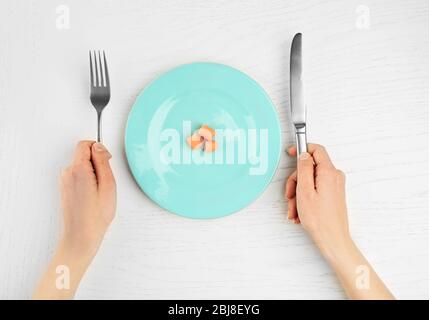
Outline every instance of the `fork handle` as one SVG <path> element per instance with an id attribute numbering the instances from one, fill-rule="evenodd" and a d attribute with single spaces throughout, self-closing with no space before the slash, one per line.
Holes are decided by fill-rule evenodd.
<path id="1" fill-rule="evenodd" d="M 97 142 L 103 143 L 102 142 L 102 111 L 97 111 Z"/>

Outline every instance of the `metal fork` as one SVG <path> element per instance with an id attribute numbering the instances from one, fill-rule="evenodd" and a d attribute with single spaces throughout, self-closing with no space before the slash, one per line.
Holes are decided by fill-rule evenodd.
<path id="1" fill-rule="evenodd" d="M 100 51 L 98 49 L 98 55 L 96 51 L 89 51 L 90 65 L 90 74 L 91 86 L 90 99 L 92 104 L 97 112 L 97 142 L 102 142 L 101 124 L 101 120 L 102 112 L 108 103 L 110 99 L 110 87 L 108 71 L 105 53 L 103 50 L 103 63 Z"/>

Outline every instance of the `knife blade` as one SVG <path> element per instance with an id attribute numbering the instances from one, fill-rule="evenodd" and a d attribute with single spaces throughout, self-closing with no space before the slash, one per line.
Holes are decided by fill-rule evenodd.
<path id="1" fill-rule="evenodd" d="M 302 33 L 297 33 L 294 37 L 291 45 L 290 64 L 290 96 L 291 116 L 295 129 L 297 152 L 298 157 L 303 152 L 307 152 L 306 122 L 306 107 L 304 97 L 303 69 L 302 62 Z"/>

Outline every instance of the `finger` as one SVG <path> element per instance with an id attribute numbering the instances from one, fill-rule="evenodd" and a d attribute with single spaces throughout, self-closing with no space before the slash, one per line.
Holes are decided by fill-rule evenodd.
<path id="1" fill-rule="evenodd" d="M 309 153 L 313 156 L 314 160 L 317 165 L 322 164 L 329 166 L 334 167 L 330 158 L 326 150 L 322 145 L 309 143 L 307 146 L 308 148 L 308 153 Z M 296 156 L 297 154 L 297 150 L 295 146 L 292 146 L 288 148 L 288 152 L 290 156 Z"/>
<path id="2" fill-rule="evenodd" d="M 77 145 L 75 151 L 73 159 L 73 164 L 77 164 L 86 161 L 90 161 L 91 159 L 91 147 L 94 143 L 94 141 L 80 141 Z"/>
<path id="3" fill-rule="evenodd" d="M 314 172 L 313 159 L 311 155 L 307 152 L 303 152 L 300 156 L 298 161 L 297 168 L 297 192 L 307 192 L 314 191 Z"/>
<path id="4" fill-rule="evenodd" d="M 290 156 L 295 156 L 297 155 L 297 151 L 296 146 L 292 146 L 288 148 L 288 152 Z"/>
<path id="5" fill-rule="evenodd" d="M 60 179 L 60 184 L 61 188 L 67 187 L 70 186 L 71 182 L 71 175 L 72 177 L 71 170 L 72 172 L 71 167 L 66 167 L 68 168 L 64 168 L 61 172 Z"/>
<path id="6" fill-rule="evenodd" d="M 286 182 L 285 195 L 285 196 L 287 199 L 291 199 L 295 197 L 296 193 L 297 175 L 297 171 L 295 170 L 289 177 Z"/>
<path id="7" fill-rule="evenodd" d="M 289 220 L 294 220 L 298 217 L 296 201 L 296 200 L 295 196 L 294 198 L 288 200 L 288 211 L 287 216 Z"/>
<path id="8" fill-rule="evenodd" d="M 110 191 L 115 185 L 115 180 L 110 165 L 109 160 L 111 159 L 111 155 L 105 147 L 105 146 L 100 143 L 93 143 L 91 150 L 91 158 L 94 168 L 97 180 L 98 186 L 100 192 L 104 192 L 108 190 Z"/>
<path id="9" fill-rule="evenodd" d="M 312 156 L 316 165 L 320 165 L 325 166 L 334 167 L 334 166 L 326 150 L 322 145 L 316 144 L 308 144 L 308 151 Z"/>

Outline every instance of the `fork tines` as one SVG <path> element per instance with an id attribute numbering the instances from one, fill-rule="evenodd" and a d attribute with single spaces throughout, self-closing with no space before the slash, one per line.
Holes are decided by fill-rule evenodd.
<path id="1" fill-rule="evenodd" d="M 93 50 L 89 52 L 90 64 L 90 71 L 91 87 L 108 87 L 110 86 L 109 82 L 109 78 L 107 64 L 104 50 L 102 53 L 103 57 L 103 63 L 100 50 Z"/>
<path id="2" fill-rule="evenodd" d="M 96 51 L 89 51 L 90 65 L 90 79 L 91 83 L 90 96 L 90 100 L 97 112 L 97 141 L 101 143 L 101 120 L 102 112 L 106 106 L 109 102 L 110 98 L 110 87 L 108 71 L 105 53 L 103 52 L 103 63 L 100 50 Z"/>

